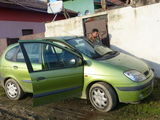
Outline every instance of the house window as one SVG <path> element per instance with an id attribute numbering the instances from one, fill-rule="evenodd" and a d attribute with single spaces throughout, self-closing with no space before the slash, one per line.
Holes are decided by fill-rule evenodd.
<path id="1" fill-rule="evenodd" d="M 29 35 L 33 34 L 33 29 L 22 29 L 22 35 L 24 36 L 25 35 Z"/>
<path id="2" fill-rule="evenodd" d="M 7 38 L 7 45 L 9 46 L 10 45 L 18 42 L 19 38 Z"/>

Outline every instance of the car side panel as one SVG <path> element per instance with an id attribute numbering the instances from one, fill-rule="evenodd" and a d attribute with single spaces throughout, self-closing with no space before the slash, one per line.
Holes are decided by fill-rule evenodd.
<path id="1" fill-rule="evenodd" d="M 2 62 L 3 63 L 1 67 L 1 72 L 3 79 L 13 78 L 14 79 L 17 81 L 23 90 L 25 92 L 29 92 L 29 93 L 31 92 L 32 94 L 33 90 L 31 82 L 30 76 L 29 74 L 25 63 L 14 62 L 3 59 Z M 4 83 L 3 84 L 4 86 Z"/>

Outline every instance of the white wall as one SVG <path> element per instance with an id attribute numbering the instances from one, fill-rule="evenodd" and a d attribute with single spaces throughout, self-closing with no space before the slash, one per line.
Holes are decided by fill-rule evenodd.
<path id="1" fill-rule="evenodd" d="M 81 35 L 82 36 L 84 32 L 83 31 L 82 21 L 81 17 L 77 17 L 73 18 L 64 20 L 57 21 L 55 22 L 47 23 L 45 24 L 46 30 L 45 35 L 46 37 L 55 36 L 73 36 L 77 35 L 75 36 L 79 35 L 77 36 Z"/>
<path id="2" fill-rule="evenodd" d="M 78 35 L 80 36 L 84 34 L 83 32 L 83 28 L 82 19 L 85 18 L 99 15 L 108 14 L 108 27 L 109 33 L 111 36 L 111 40 L 112 48 L 143 59 L 149 63 L 151 67 L 155 69 L 156 71 L 156 76 L 160 78 L 160 3 L 156 4 L 154 4 L 146 6 L 135 8 L 129 7 L 121 8 L 100 13 L 82 17 L 78 17 L 66 20 L 59 21 L 57 22 L 47 23 L 46 26 L 46 31 L 45 35 L 46 37 L 55 36 L 65 36 Z"/>
<path id="3" fill-rule="evenodd" d="M 47 23 L 45 25 L 45 37 L 60 36 L 82 36 L 84 35 L 83 22 L 82 20 L 85 18 L 91 17 L 99 15 L 104 15 L 105 13 L 106 17 L 107 20 L 107 14 L 106 16 L 107 13 L 106 12 L 102 12 L 102 13 L 88 15 L 86 16 L 76 17 L 68 19 L 58 21 Z"/>
<path id="4" fill-rule="evenodd" d="M 108 14 L 109 24 L 109 32 L 112 36 L 111 40 L 112 48 L 134 55 L 147 61 L 150 65 L 152 67 L 156 70 L 156 74 L 159 78 L 160 76 L 160 4 L 152 4 L 154 5 L 150 5 L 137 8 L 133 8 L 129 7 L 110 11 Z"/>

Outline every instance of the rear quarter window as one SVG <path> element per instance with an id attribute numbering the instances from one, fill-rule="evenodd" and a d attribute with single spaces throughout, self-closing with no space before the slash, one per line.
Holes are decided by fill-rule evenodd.
<path id="1" fill-rule="evenodd" d="M 13 61 L 13 59 L 18 49 L 18 46 L 17 46 L 15 47 L 14 47 L 9 50 L 8 51 L 5 56 L 6 59 L 10 61 Z"/>

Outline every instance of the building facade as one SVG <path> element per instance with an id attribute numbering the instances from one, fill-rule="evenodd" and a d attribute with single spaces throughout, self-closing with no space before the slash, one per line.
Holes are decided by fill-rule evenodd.
<path id="1" fill-rule="evenodd" d="M 30 35 L 34 35 L 41 34 L 40 37 L 43 37 L 45 30 L 45 23 L 50 22 L 54 19 L 55 21 L 58 20 L 66 19 L 66 18 L 63 12 L 58 14 L 55 18 L 55 15 L 53 14 L 48 14 L 47 11 L 47 3 L 43 2 L 38 2 L 34 0 L 16 0 L 20 2 L 16 3 L 14 1 L 10 0 L 10 2 L 3 0 L 1 0 L 0 3 L 0 28 L 1 26 L 0 33 L 0 55 L 6 47 L 11 44 L 15 43 L 23 36 Z M 78 15 L 73 12 L 69 11 L 68 13 L 71 17 L 76 15 Z"/>
<path id="2" fill-rule="evenodd" d="M 108 8 L 116 6 L 123 6 L 126 2 L 128 0 L 63 0 L 64 4 L 64 7 L 68 9 L 70 9 L 74 11 L 79 12 L 82 14 L 80 15 L 85 15 L 86 11 L 89 11 L 89 14 L 93 14 L 93 13 L 106 10 Z"/>
<path id="3" fill-rule="evenodd" d="M 74 11 L 79 12 L 83 15 L 84 15 L 87 9 L 90 13 L 94 13 L 94 1 L 92 0 L 63 0 L 64 2 L 64 7 L 68 9 L 70 9 Z"/>

